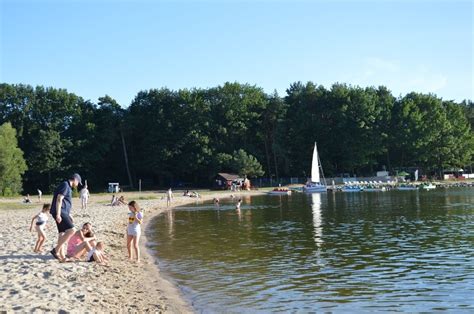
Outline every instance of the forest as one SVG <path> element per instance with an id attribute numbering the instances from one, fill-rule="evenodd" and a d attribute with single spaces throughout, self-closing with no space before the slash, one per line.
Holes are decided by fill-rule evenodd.
<path id="1" fill-rule="evenodd" d="M 378 170 L 385 169 L 391 171 L 415 167 L 430 176 L 440 176 L 445 169 L 470 168 L 473 162 L 474 142 L 472 127 L 474 123 L 474 104 L 470 99 L 459 103 L 441 98 L 433 94 L 411 93 L 397 97 L 386 87 L 362 87 L 336 83 L 329 88 L 309 82 L 296 82 L 290 85 L 283 97 L 276 93 L 268 94 L 260 87 L 236 82 L 205 89 L 188 89 L 172 90 L 165 88 L 139 91 L 130 104 L 120 104 L 107 94 L 94 102 L 59 88 L 26 85 L 0 84 L 0 124 L 10 123 L 16 133 L 17 144 L 23 153 L 24 162 L 0 162 L 0 170 L 4 172 L 16 165 L 22 169 L 22 182 L 24 192 L 34 192 L 38 188 L 48 191 L 72 172 L 79 172 L 93 191 L 104 191 L 108 182 L 117 182 L 135 189 L 140 178 L 144 188 L 161 188 L 183 184 L 198 187 L 210 187 L 217 172 L 237 172 L 250 177 L 309 177 L 313 145 L 317 142 L 321 161 L 326 176 L 354 175 L 372 175 Z"/>

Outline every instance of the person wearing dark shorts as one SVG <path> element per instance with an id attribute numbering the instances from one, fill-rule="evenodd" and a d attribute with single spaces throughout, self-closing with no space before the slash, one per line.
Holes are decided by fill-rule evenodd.
<path id="1" fill-rule="evenodd" d="M 80 183 L 82 186 L 82 181 L 79 174 L 75 173 L 67 180 L 61 183 L 56 189 L 54 193 L 50 212 L 57 225 L 59 235 L 58 236 L 58 242 L 55 248 L 51 249 L 51 254 L 62 262 L 66 257 L 64 246 L 69 240 L 74 233 L 74 225 L 70 213 L 72 206 L 72 188 L 77 187 Z"/>

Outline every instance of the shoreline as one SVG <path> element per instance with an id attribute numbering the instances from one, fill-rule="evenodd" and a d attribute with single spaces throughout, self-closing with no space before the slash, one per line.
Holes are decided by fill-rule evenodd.
<path id="1" fill-rule="evenodd" d="M 33 253 L 33 247 L 37 237 L 36 231 L 28 232 L 32 217 L 39 212 L 42 204 L 36 201 L 31 204 L 21 204 L 21 199 L 1 199 L 0 222 L 4 226 L 0 230 L 0 280 L 3 284 L 0 288 L 0 310 L 8 312 L 54 311 L 77 312 L 127 312 L 194 313 L 192 305 L 187 302 L 179 287 L 166 278 L 160 271 L 158 260 L 147 246 L 149 240 L 146 234 L 152 220 L 159 215 L 180 206 L 195 202 L 197 199 L 182 196 L 180 191 L 176 191 L 172 206 L 167 207 L 163 192 L 122 193 L 128 201 L 135 199 L 145 211 L 142 238 L 140 244 L 142 259 L 140 264 L 128 262 L 126 244 L 127 206 L 108 206 L 110 195 L 91 195 L 87 214 L 81 213 L 78 197 L 73 199 L 73 216 L 76 230 L 86 222 L 91 222 L 98 240 L 105 242 L 105 250 L 110 259 L 110 266 L 106 267 L 91 263 L 83 262 L 59 263 L 48 253 L 57 240 L 57 228 L 50 215 L 47 223 L 46 240 L 43 253 Z M 214 197 L 225 198 L 233 194 L 238 197 L 242 195 L 261 195 L 265 191 L 245 191 L 241 192 L 219 191 L 207 191 L 202 193 L 199 202 L 213 199 Z M 50 202 L 50 196 L 45 196 L 42 202 Z"/>
<path id="2" fill-rule="evenodd" d="M 158 257 L 154 256 L 152 249 L 147 247 L 151 240 L 146 236 L 151 226 L 151 222 L 157 217 L 165 214 L 181 206 L 188 205 L 192 203 L 209 201 L 216 197 L 223 198 L 230 198 L 231 194 L 238 195 L 242 195 L 243 192 L 246 195 L 261 195 L 266 192 L 260 191 L 246 191 L 242 192 L 218 191 L 211 191 L 211 194 L 202 195 L 199 199 L 182 196 L 178 196 L 178 204 L 174 203 L 169 207 L 165 207 L 162 211 L 158 208 L 152 209 L 154 211 L 149 215 L 145 216 L 146 218 L 143 228 L 144 231 L 140 243 L 140 248 L 143 256 L 152 261 L 151 266 L 147 271 L 156 278 L 160 278 L 159 286 L 166 292 L 165 297 L 171 302 L 167 302 L 166 310 L 168 310 L 172 313 L 195 313 L 193 306 L 183 293 L 179 286 L 169 276 L 162 274 L 158 261 Z M 173 202 L 177 201 L 176 196 Z"/>

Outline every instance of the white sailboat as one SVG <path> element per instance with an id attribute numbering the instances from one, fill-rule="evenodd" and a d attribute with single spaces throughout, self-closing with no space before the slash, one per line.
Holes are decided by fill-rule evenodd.
<path id="1" fill-rule="evenodd" d="M 313 153 L 312 163 L 311 176 L 311 181 L 306 184 L 303 188 L 304 191 L 308 193 L 322 192 L 326 192 L 327 191 L 327 187 L 325 182 L 321 183 L 320 178 L 320 168 L 321 166 L 317 149 L 316 141 L 315 143 Z M 321 170 L 321 174 L 323 174 L 322 171 L 322 167 Z M 324 178 L 324 174 L 323 177 L 323 181 L 325 181 Z"/>

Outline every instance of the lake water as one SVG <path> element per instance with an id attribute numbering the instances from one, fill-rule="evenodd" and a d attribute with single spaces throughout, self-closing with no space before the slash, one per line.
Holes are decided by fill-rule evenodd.
<path id="1" fill-rule="evenodd" d="M 266 196 L 244 197 L 241 210 L 237 211 L 232 201 L 221 200 L 219 208 L 209 202 L 181 208 L 156 218 L 148 232 L 149 237 L 155 241 L 148 246 L 156 253 L 162 271 L 180 287 L 195 309 L 200 312 L 288 312 L 329 311 L 333 312 L 406 311 L 410 312 L 435 311 L 474 312 L 474 188 L 453 188 L 430 191 L 401 191 L 353 193 L 295 194 L 291 196 Z"/>

